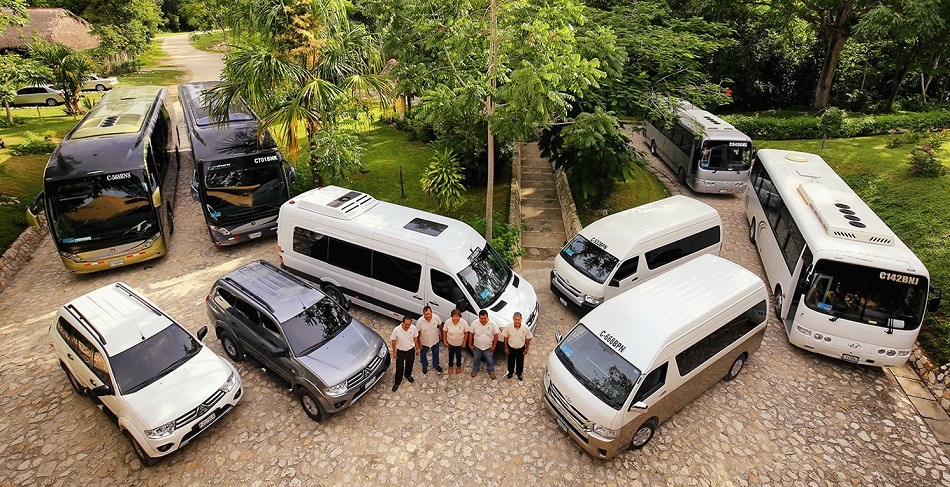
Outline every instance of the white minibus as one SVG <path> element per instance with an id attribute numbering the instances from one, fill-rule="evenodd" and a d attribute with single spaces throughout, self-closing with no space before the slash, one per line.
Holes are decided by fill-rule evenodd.
<path id="1" fill-rule="evenodd" d="M 737 376 L 752 353 L 759 348 L 766 329 L 768 293 L 761 279 L 746 269 L 714 255 L 702 255 L 608 301 L 589 313 L 562 339 L 549 357 L 543 379 L 545 401 L 560 427 L 591 455 L 600 458 L 610 458 L 626 448 L 640 449 L 649 442 L 662 422 L 721 379 L 732 380 Z"/>
<path id="2" fill-rule="evenodd" d="M 491 319 L 501 328 L 511 323 L 514 311 L 522 313 L 526 325 L 533 330 L 536 325 L 539 308 L 535 291 L 530 283 L 513 271 L 485 239 L 465 223 L 446 217 L 378 200 L 367 194 L 335 186 L 329 186 L 307 191 L 283 204 L 278 217 L 278 242 L 280 263 L 284 269 L 319 284 L 327 295 L 344 305 L 349 300 L 367 308 L 397 319 L 420 316 L 426 304 L 445 321 L 453 308 L 458 308 L 467 322 L 474 322 L 480 309 L 486 309 Z"/>
<path id="3" fill-rule="evenodd" d="M 721 247 L 721 220 L 717 211 L 709 205 L 689 197 L 677 195 L 607 216 L 587 226 L 568 243 L 556 257 L 550 277 L 550 288 L 562 304 L 585 314 L 606 300 L 648 280 L 654 276 L 700 255 L 709 253 L 718 255 Z"/>

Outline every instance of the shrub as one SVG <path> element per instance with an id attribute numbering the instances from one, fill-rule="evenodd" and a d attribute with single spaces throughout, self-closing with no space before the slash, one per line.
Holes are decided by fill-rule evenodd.
<path id="1" fill-rule="evenodd" d="M 844 119 L 844 115 L 843 111 L 835 107 L 828 107 L 822 114 L 819 120 L 819 124 L 822 134 L 822 148 L 824 148 L 827 141 L 827 139 L 837 137 L 841 134 L 843 127 Z"/>
<path id="2" fill-rule="evenodd" d="M 910 152 L 910 171 L 913 175 L 921 177 L 938 177 L 946 173 L 947 169 L 936 157 L 933 146 L 926 144 L 917 147 Z"/>
<path id="3" fill-rule="evenodd" d="M 922 132 L 950 127 L 950 110 L 942 109 L 925 112 L 875 115 L 847 118 L 843 120 L 840 137 L 850 137 L 885 134 L 898 129 Z M 754 138 L 769 140 L 786 140 L 817 139 L 822 137 L 820 118 L 805 116 L 785 118 L 749 116 L 747 115 L 732 115 L 723 117 L 743 132 Z"/>
<path id="4" fill-rule="evenodd" d="M 452 150 L 445 147 L 433 156 L 420 181 L 423 191 L 437 199 L 440 208 L 447 210 L 454 210 L 465 200 L 462 194 L 464 190 L 462 169 Z"/>
<path id="5" fill-rule="evenodd" d="M 52 140 L 52 134 L 47 134 L 42 137 L 35 133 L 31 132 L 25 132 L 25 142 L 11 146 L 12 153 L 15 155 L 31 155 L 48 154 L 55 150 L 57 143 Z"/>
<path id="6" fill-rule="evenodd" d="M 8 122 L 5 116 L 1 116 L 0 119 L 0 128 L 10 128 L 18 125 L 22 125 L 26 123 L 26 119 L 18 116 L 14 116 L 12 124 Z"/>
<path id="7" fill-rule="evenodd" d="M 358 136 L 348 129 L 329 125 L 316 133 L 311 141 L 310 158 L 310 167 L 313 174 L 314 183 L 319 186 L 329 183 L 345 182 L 349 174 L 362 168 L 361 160 L 364 151 L 359 142 Z"/>
<path id="8" fill-rule="evenodd" d="M 524 254 L 524 248 L 520 246 L 520 234 L 523 228 L 523 222 L 516 225 L 511 225 L 498 212 L 493 212 L 493 216 L 492 220 L 493 224 L 492 238 L 490 242 L 492 246 L 503 258 L 510 265 L 514 265 L 515 259 Z M 478 218 L 473 222 L 472 227 L 481 234 L 484 234 L 484 230 L 486 226 L 484 218 Z"/>
<path id="9" fill-rule="evenodd" d="M 900 147 L 903 143 L 902 137 L 898 136 L 894 136 L 887 139 L 885 146 L 892 149 Z"/>

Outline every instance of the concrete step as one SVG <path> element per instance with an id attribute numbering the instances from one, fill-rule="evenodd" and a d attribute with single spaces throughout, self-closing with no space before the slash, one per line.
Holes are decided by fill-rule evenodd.
<path id="1" fill-rule="evenodd" d="M 560 208 L 536 208 L 528 206 L 523 206 L 521 211 L 522 215 L 522 220 L 526 221 L 538 219 L 543 220 L 551 220 L 559 222 L 562 222 L 562 218 Z"/>
<path id="2" fill-rule="evenodd" d="M 529 260 L 524 256 L 522 256 L 522 275 L 528 279 L 529 274 L 542 273 L 549 275 L 550 271 L 553 267 L 553 263 L 551 261 L 543 260 Z M 537 281 L 541 281 L 543 279 L 536 279 Z"/>
<path id="3" fill-rule="evenodd" d="M 558 254 L 560 248 L 555 249 L 549 248 L 530 247 L 526 247 L 523 255 L 523 259 L 535 261 L 553 261 L 554 257 Z"/>
<path id="4" fill-rule="evenodd" d="M 560 204 L 556 199 L 538 198 L 522 198 L 522 207 L 545 208 L 560 209 Z"/>
<path id="5" fill-rule="evenodd" d="M 557 193 L 553 185 L 549 188 L 547 187 L 526 187 L 522 182 L 521 193 L 522 200 L 529 198 L 540 198 L 557 200 Z"/>
<path id="6" fill-rule="evenodd" d="M 549 172 L 550 173 L 522 173 L 522 184 L 527 183 L 538 182 L 554 184 L 555 179 L 553 174 Z"/>
<path id="7" fill-rule="evenodd" d="M 557 235 L 564 235 L 565 233 L 563 223 L 560 219 L 556 220 L 527 219 L 523 219 L 524 229 L 525 232 L 540 232 L 549 233 Z"/>
<path id="8" fill-rule="evenodd" d="M 541 232 L 526 232 L 522 232 L 522 246 L 526 247 L 553 248 L 560 250 L 566 242 L 565 242 L 561 235 Z"/>

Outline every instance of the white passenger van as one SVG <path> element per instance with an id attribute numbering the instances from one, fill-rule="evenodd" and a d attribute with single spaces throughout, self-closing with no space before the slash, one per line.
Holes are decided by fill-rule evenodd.
<path id="1" fill-rule="evenodd" d="M 685 196 L 673 196 L 668 198 L 610 215 L 587 226 L 567 244 L 557 256 L 550 277 L 550 287 L 562 304 L 585 314 L 603 302 L 677 265 L 704 254 L 719 254 L 721 246 L 721 220 L 718 212 L 707 204 Z"/>
<path id="2" fill-rule="evenodd" d="M 335 186 L 328 186 L 303 193 L 282 205 L 278 220 L 278 243 L 281 266 L 288 271 L 319 284 L 327 295 L 344 305 L 348 299 L 362 306 L 397 319 L 420 316 L 426 304 L 445 321 L 453 308 L 458 308 L 467 322 L 475 321 L 479 309 L 487 309 L 492 320 L 501 328 L 511 323 L 514 311 L 521 312 L 528 327 L 533 330 L 538 316 L 538 301 L 532 285 L 513 271 L 483 237 L 463 222 L 442 216 L 378 200 L 367 194 Z"/>
<path id="3" fill-rule="evenodd" d="M 640 449 L 650 441 L 658 425 L 722 378 L 730 380 L 736 377 L 751 354 L 760 347 L 766 328 L 768 295 L 763 281 L 750 271 L 717 256 L 705 255 L 664 273 L 645 285 L 633 288 L 592 311 L 563 338 L 549 357 L 543 379 L 546 403 L 559 425 L 591 455 L 606 459 L 627 448 Z"/>

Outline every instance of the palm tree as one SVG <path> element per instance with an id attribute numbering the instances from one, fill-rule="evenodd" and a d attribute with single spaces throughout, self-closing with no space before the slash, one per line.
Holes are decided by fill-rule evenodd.
<path id="1" fill-rule="evenodd" d="M 30 49 L 30 57 L 49 68 L 52 72 L 53 80 L 64 93 L 66 111 L 71 114 L 81 114 L 79 103 L 79 93 L 85 76 L 96 70 L 96 63 L 85 53 L 81 51 L 74 51 L 67 47 L 57 43 L 47 43 L 40 41 L 33 44 Z"/>
<path id="2" fill-rule="evenodd" d="M 385 63 L 380 53 L 380 40 L 359 24 L 350 22 L 343 0 L 264 0 L 249 3 L 227 21 L 237 41 L 226 55 L 222 82 L 209 90 L 207 97 L 212 113 L 224 119 L 230 105 L 244 101 L 261 116 L 261 132 L 274 127 L 276 137 L 284 143 L 290 156 L 295 159 L 300 149 L 299 131 L 304 130 L 308 144 L 322 127 L 335 127 L 348 118 L 347 109 L 367 98 L 377 95 L 384 102 L 392 86 L 383 72 Z M 315 183 L 320 184 L 322 179 L 311 162 Z"/>

